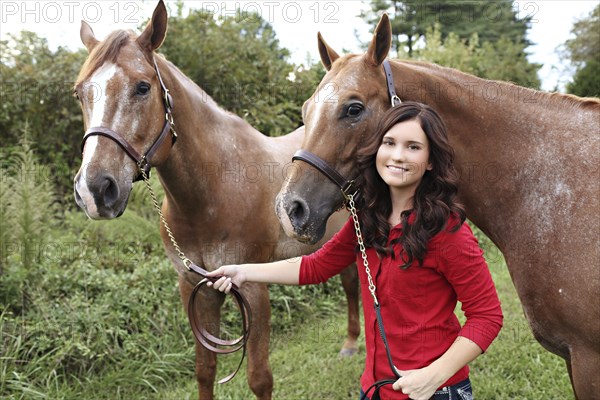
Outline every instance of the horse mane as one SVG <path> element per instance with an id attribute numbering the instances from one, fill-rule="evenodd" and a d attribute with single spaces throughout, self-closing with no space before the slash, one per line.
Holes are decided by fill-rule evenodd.
<path id="1" fill-rule="evenodd" d="M 579 109 L 600 111 L 600 98 L 580 97 L 570 94 L 566 94 L 555 92 L 545 92 L 538 90 L 517 85 L 511 82 L 485 79 L 453 68 L 446 67 L 430 62 L 411 60 L 393 60 L 399 63 L 403 63 L 430 70 L 435 70 L 445 77 L 456 79 L 457 77 L 472 80 L 474 79 L 493 84 L 501 85 L 507 88 L 512 92 L 519 91 L 523 91 L 527 95 L 527 99 L 533 103 L 541 104 L 547 107 L 568 107 L 572 109 Z"/>
<path id="2" fill-rule="evenodd" d="M 78 83 L 90 77 L 93 72 L 106 62 L 116 62 L 117 56 L 123 46 L 133 39 L 135 34 L 130 30 L 117 30 L 112 32 L 101 42 L 96 45 L 90 53 L 81 69 L 77 79 Z"/>

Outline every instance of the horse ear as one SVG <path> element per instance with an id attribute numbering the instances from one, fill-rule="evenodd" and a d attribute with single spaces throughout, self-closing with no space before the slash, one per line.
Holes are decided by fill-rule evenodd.
<path id="1" fill-rule="evenodd" d="M 138 44 L 143 48 L 152 52 L 161 46 L 166 36 L 168 20 L 167 11 L 165 6 L 163 0 L 160 0 L 153 13 L 151 20 L 137 40 Z"/>
<path id="2" fill-rule="evenodd" d="M 80 37 L 82 42 L 85 46 L 90 53 L 93 48 L 97 45 L 99 41 L 95 37 L 93 30 L 89 24 L 82 20 L 80 30 Z"/>
<path id="3" fill-rule="evenodd" d="M 318 34 L 318 47 L 322 63 L 326 70 L 330 70 L 333 63 L 336 60 L 340 57 L 324 40 L 320 32 Z"/>
<path id="4" fill-rule="evenodd" d="M 381 65 L 387 56 L 391 47 L 392 35 L 391 24 L 387 14 L 383 14 L 376 28 L 375 29 L 373 38 L 368 48 L 366 55 L 368 60 L 375 66 Z"/>

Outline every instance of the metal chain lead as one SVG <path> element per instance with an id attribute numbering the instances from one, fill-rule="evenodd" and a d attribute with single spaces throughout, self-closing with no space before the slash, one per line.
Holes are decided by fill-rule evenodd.
<path id="1" fill-rule="evenodd" d="M 191 271 L 190 264 L 191 264 L 191 260 L 187 258 L 176 241 L 159 205 L 156 194 L 151 186 L 149 179 L 145 171 L 142 167 L 142 162 L 145 162 L 145 159 L 143 159 L 138 165 L 147 188 L 150 193 L 153 205 L 157 212 L 159 216 L 161 221 L 164 226 L 171 241 L 178 254 L 179 257 L 188 271 Z"/>
<path id="2" fill-rule="evenodd" d="M 376 305 L 380 304 L 379 303 L 375 293 L 376 287 L 374 283 L 371 275 L 365 247 L 361 231 L 357 213 L 354 201 L 354 194 L 344 195 L 348 201 L 349 208 L 351 213 L 358 242 L 368 280 L 369 285 L 369 289 Z"/>

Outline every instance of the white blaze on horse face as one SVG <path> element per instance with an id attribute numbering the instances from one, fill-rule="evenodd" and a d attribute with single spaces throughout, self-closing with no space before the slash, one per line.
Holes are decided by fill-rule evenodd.
<path id="1" fill-rule="evenodd" d="M 323 116 L 323 114 L 328 107 L 338 103 L 338 99 L 337 92 L 338 94 L 337 85 L 333 82 L 329 82 L 324 85 L 314 96 L 313 102 L 315 106 L 313 117 L 313 121 L 319 121 Z"/>
<path id="2" fill-rule="evenodd" d="M 98 91 L 93 96 L 89 111 L 90 115 L 89 122 L 90 127 L 103 126 L 106 102 L 108 101 L 107 90 L 108 82 L 113 78 L 117 71 L 116 65 L 112 64 L 106 64 L 96 71 L 89 80 L 93 83 L 93 88 Z M 97 148 L 98 142 L 98 136 L 92 136 L 86 140 L 84 148 L 82 163 L 82 172 L 79 179 L 76 183 L 76 187 L 77 191 L 85 205 L 88 216 L 93 218 L 99 216 L 93 195 L 88 187 L 87 183 L 90 177 L 88 173 L 91 166 L 92 160 Z"/>

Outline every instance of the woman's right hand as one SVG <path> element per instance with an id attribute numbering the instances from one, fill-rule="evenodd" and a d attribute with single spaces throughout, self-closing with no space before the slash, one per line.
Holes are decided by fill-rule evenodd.
<path id="1" fill-rule="evenodd" d="M 207 282 L 207 286 L 208 286 L 225 293 L 229 293 L 234 283 L 239 288 L 246 280 L 246 275 L 243 266 L 239 265 L 226 265 L 220 267 L 217 269 L 208 273 L 207 277 L 218 278 L 216 281 L 212 282 L 211 281 Z"/>

